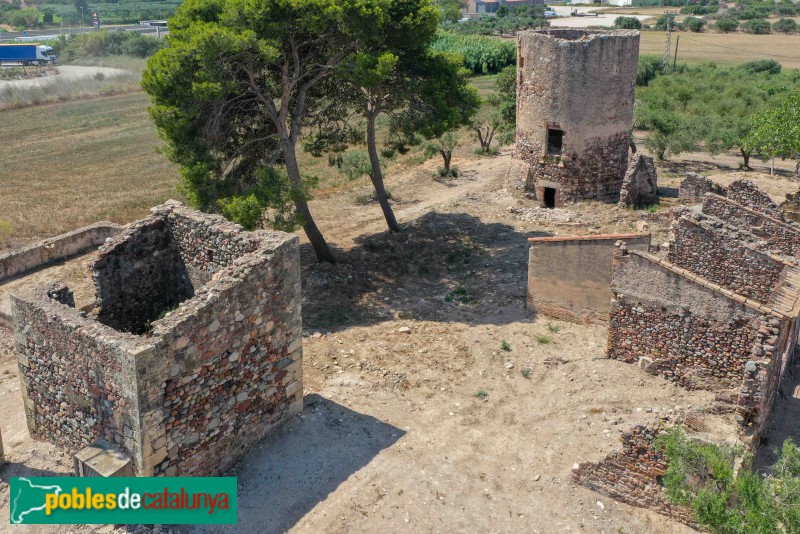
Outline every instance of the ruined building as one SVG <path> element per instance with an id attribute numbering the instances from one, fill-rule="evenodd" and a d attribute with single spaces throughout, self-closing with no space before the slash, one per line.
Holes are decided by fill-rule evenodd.
<path id="1" fill-rule="evenodd" d="M 686 388 L 713 391 L 715 400 L 709 405 L 697 406 L 669 421 L 658 419 L 638 425 L 622 435 L 622 447 L 601 461 L 581 463 L 572 473 L 575 481 L 624 502 L 657 510 L 691 525 L 691 512 L 666 500 L 661 481 L 670 461 L 654 445 L 655 438 L 668 427 L 679 423 L 689 435 L 714 443 L 740 446 L 743 451 L 755 453 L 767 433 L 779 385 L 787 366 L 793 361 L 800 331 L 800 269 L 796 248 L 800 242 L 800 229 L 775 218 L 775 204 L 752 183 L 733 183 L 728 189 L 728 198 L 706 192 L 701 211 L 678 208 L 672 229 L 674 235 L 666 258 L 619 244 L 613 259 L 607 357 L 629 363 Z"/>
<path id="2" fill-rule="evenodd" d="M 627 166 L 633 119 L 633 106 L 639 46 L 639 31 L 604 31 L 573 29 L 549 29 L 524 32 L 518 36 L 516 149 L 512 170 L 515 176 L 524 177 L 528 191 L 546 206 L 552 207 L 584 199 L 595 199 L 617 203 Z"/>
<path id="3" fill-rule="evenodd" d="M 283 421 L 302 410 L 302 342 L 301 333 L 299 250 L 297 236 L 271 231 L 248 232 L 218 216 L 205 215 L 173 202 L 154 208 L 151 216 L 131 224 L 101 247 L 92 267 L 97 306 L 89 313 L 75 309 L 70 289 L 57 281 L 33 293 L 12 297 L 12 311 L 25 410 L 31 436 L 75 451 L 101 440 L 129 459 L 134 474 L 142 476 L 163 475 L 201 476 L 219 474 Z"/>

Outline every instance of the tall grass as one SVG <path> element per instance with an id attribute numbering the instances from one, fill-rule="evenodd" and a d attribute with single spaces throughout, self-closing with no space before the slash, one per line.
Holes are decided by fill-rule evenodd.
<path id="1" fill-rule="evenodd" d="M 57 77 L 38 79 L 37 84 L 23 83 L 28 81 L 0 83 L 0 110 L 16 109 L 50 103 L 62 102 L 100 96 L 107 96 L 140 90 L 140 73 L 122 71 L 112 76 L 99 73 L 80 78 L 66 79 L 57 79 Z"/>

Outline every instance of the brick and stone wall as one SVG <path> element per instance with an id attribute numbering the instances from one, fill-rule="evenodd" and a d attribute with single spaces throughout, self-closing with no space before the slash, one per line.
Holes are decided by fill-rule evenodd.
<path id="1" fill-rule="evenodd" d="M 692 520 L 692 513 L 690 509 L 678 506 L 669 501 L 660 480 L 668 468 L 668 460 L 665 455 L 654 447 L 653 440 L 672 424 L 659 421 L 649 424 L 640 424 L 623 433 L 620 439 L 623 446 L 599 462 L 587 462 L 579 464 L 572 472 L 573 481 L 618 501 L 634 506 L 647 508 L 668 516 L 691 526 L 697 526 Z"/>
<path id="2" fill-rule="evenodd" d="M 685 178 L 679 186 L 679 198 L 681 202 L 693 204 L 702 202 L 705 194 L 710 192 L 720 195 L 725 195 L 726 191 L 724 187 L 697 173 L 692 172 L 688 172 Z"/>
<path id="3" fill-rule="evenodd" d="M 136 343 L 135 336 L 120 332 L 82 316 L 80 312 L 49 296 L 47 287 L 28 295 L 12 297 L 12 309 L 22 393 L 29 431 L 33 438 L 49 441 L 75 451 L 101 437 L 128 455 L 135 451 L 138 418 L 135 382 L 135 369 L 131 352 Z"/>
<path id="4" fill-rule="evenodd" d="M 302 409 L 302 365 L 299 256 L 298 237 L 278 232 L 247 232 L 217 216 L 199 214 L 173 202 L 155 209 L 152 216 L 133 225 L 103 248 L 95 277 L 104 296 L 92 317 L 69 306 L 69 288 L 51 285 L 33 294 L 13 296 L 12 306 L 26 415 L 33 435 L 74 451 L 103 436 L 131 458 L 137 475 L 210 475 L 220 473 L 279 424 Z M 103 305 L 137 312 L 141 330 L 135 334 L 103 323 Z M 174 309 L 159 304 L 147 309 L 141 300 L 127 301 L 138 283 L 151 299 L 172 299 Z M 191 287 L 191 296 L 171 292 L 175 278 Z M 160 308 L 164 316 L 151 316 Z"/>
<path id="5" fill-rule="evenodd" d="M 727 197 L 734 202 L 751 209 L 765 214 L 779 220 L 783 220 L 782 212 L 768 194 L 760 190 L 755 183 L 749 180 L 739 180 L 730 184 L 727 188 Z"/>
<path id="6" fill-rule="evenodd" d="M 707 194 L 703 200 L 702 212 L 744 229 L 765 241 L 767 250 L 791 257 L 800 258 L 800 226 L 790 223 L 784 222 L 715 194 Z"/>
<path id="7" fill-rule="evenodd" d="M 611 266 L 616 242 L 622 240 L 631 249 L 649 251 L 650 234 L 604 234 L 600 235 L 529 238 L 528 295 L 528 308 L 540 314 L 564 320 L 583 323 L 607 323 L 611 297 Z"/>
<path id="8" fill-rule="evenodd" d="M 655 166 L 652 158 L 641 154 L 637 154 L 632 157 L 627 171 L 624 177 L 620 194 L 619 203 L 624 206 L 641 207 L 653 204 L 658 202 L 658 196 L 657 175 Z"/>
<path id="9" fill-rule="evenodd" d="M 780 281 L 782 272 L 788 266 L 786 261 L 775 255 L 763 251 L 752 234 L 724 223 L 718 219 L 698 213 L 688 213 L 677 219 L 672 226 L 674 241 L 670 243 L 668 260 L 675 265 L 688 270 L 724 288 L 762 303 L 768 303 L 773 291 Z"/>
<path id="10" fill-rule="evenodd" d="M 744 378 L 745 365 L 752 360 L 764 359 L 773 336 L 762 329 L 777 313 L 756 303 L 748 304 L 744 298 L 656 257 L 634 251 L 615 255 L 612 282 L 613 296 L 607 348 L 607 357 L 639 365 L 649 372 L 675 382 L 687 388 L 718 390 L 740 388 Z"/>
<path id="11" fill-rule="evenodd" d="M 524 177 L 528 189 L 540 200 L 544 199 L 544 188 L 554 188 L 556 205 L 583 199 L 598 199 L 611 202 L 618 202 L 622 180 L 627 168 L 639 43 L 639 33 L 635 31 L 596 31 L 569 29 L 552 29 L 523 32 L 518 37 L 517 81 L 518 85 L 515 162 L 513 172 Z M 547 153 L 548 129 L 563 131 L 561 153 L 557 155 Z M 604 99 L 597 99 L 597 94 L 605 94 Z"/>

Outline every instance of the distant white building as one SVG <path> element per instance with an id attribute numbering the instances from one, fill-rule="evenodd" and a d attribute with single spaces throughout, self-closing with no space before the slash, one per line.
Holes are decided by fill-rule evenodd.
<path id="1" fill-rule="evenodd" d="M 607 5 L 620 6 L 632 6 L 632 0 L 604 0 L 600 1 L 596 0 L 569 0 L 569 3 L 574 5 L 593 4 Z"/>

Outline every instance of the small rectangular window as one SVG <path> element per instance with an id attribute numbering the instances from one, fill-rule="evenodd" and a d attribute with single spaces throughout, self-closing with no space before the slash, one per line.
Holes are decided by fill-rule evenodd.
<path id="1" fill-rule="evenodd" d="M 548 128 L 547 133 L 547 155 L 562 155 L 562 147 L 564 132 L 561 130 L 556 129 Z"/>

